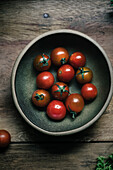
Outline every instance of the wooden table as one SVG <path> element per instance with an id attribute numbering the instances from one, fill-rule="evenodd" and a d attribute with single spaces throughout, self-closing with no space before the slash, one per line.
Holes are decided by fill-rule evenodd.
<path id="1" fill-rule="evenodd" d="M 6 150 L 2 151 L 0 149 L 0 170 L 11 170 L 15 169 L 26 170 L 33 170 L 37 169 L 40 170 L 57 170 L 61 169 L 64 170 L 91 170 L 95 168 L 96 164 L 96 158 L 101 155 L 106 156 L 113 152 L 113 97 L 107 109 L 97 122 L 87 129 L 80 133 L 67 136 L 60 137 L 48 136 L 37 131 L 27 124 L 20 115 L 15 106 L 12 98 L 10 81 L 12 68 L 17 57 L 21 51 L 32 39 L 41 34 L 48 31 L 58 29 L 70 29 L 80 31 L 88 35 L 99 43 L 105 50 L 113 66 L 113 7 L 110 6 L 109 0 L 69 0 L 26 0 L 18 1 L 5 0 L 0 2 L 0 129 L 5 129 L 9 131 L 12 137 L 10 146 Z"/>

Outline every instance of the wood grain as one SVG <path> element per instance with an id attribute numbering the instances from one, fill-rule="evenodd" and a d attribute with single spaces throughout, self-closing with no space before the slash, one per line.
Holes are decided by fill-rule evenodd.
<path id="1" fill-rule="evenodd" d="M 97 157 L 99 156 L 103 156 L 108 157 L 109 154 L 111 154 L 111 150 L 113 150 L 113 143 L 104 144 L 98 143 L 79 143 L 81 144 L 76 143 L 70 144 L 65 143 L 59 144 L 60 143 L 56 143 L 54 144 L 14 144 L 10 145 L 10 148 L 9 148 L 3 152 L 0 153 L 0 169 L 2 170 L 17 169 L 26 170 L 24 169 L 32 170 L 30 169 L 37 170 L 35 169 L 42 170 L 69 170 L 69 169 L 74 170 L 76 169 L 81 170 L 91 170 L 95 169 L 97 161 Z"/>
<path id="2" fill-rule="evenodd" d="M 11 88 L 10 81 L 12 68 L 17 57 L 21 51 L 32 39 L 41 34 L 45 32 L 50 30 L 61 29 L 63 28 L 77 30 L 85 33 L 95 40 L 103 47 L 107 54 L 113 66 L 113 10 L 107 0 L 102 1 L 98 0 L 95 1 L 91 0 L 86 1 L 84 0 L 69 0 L 71 1 L 63 0 L 65 1 L 57 0 L 56 1 L 50 0 L 37 0 L 10 1 L 6 0 L 0 2 L 0 129 L 4 129 L 9 130 L 12 136 L 12 142 L 30 142 L 37 141 L 35 142 L 50 141 L 88 141 L 113 141 L 113 122 L 112 124 L 113 116 L 113 98 L 110 104 L 106 111 L 100 119 L 92 126 L 83 132 L 78 134 L 72 135 L 69 137 L 53 137 L 47 136 L 38 132 L 31 127 L 25 122 L 16 109 L 13 102 L 11 94 Z M 44 13 L 48 13 L 49 17 L 44 19 L 43 15 Z"/>

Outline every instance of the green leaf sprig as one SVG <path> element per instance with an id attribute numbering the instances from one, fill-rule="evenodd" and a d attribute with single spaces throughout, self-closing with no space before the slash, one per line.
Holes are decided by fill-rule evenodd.
<path id="1" fill-rule="evenodd" d="M 99 156 L 97 159 L 97 161 L 96 170 L 113 170 L 113 153 L 106 158 L 102 156 Z"/>
<path id="2" fill-rule="evenodd" d="M 113 6 L 113 0 L 109 1 L 111 2 L 111 6 Z"/>

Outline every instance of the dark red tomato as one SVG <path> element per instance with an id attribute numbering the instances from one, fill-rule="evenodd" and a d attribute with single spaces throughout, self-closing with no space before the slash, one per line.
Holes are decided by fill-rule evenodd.
<path id="1" fill-rule="evenodd" d="M 65 48 L 59 47 L 57 48 L 56 48 L 52 51 L 50 56 L 52 61 L 54 65 L 59 66 L 63 65 L 63 64 L 67 63 L 67 62 L 69 58 L 69 53 L 68 52 Z"/>
<path id="2" fill-rule="evenodd" d="M 86 59 L 84 55 L 80 52 L 76 52 L 74 53 L 73 53 L 70 57 L 69 61 L 72 66 L 77 69 L 77 68 L 82 67 L 85 65 L 86 61 Z"/>
<path id="3" fill-rule="evenodd" d="M 35 69 L 36 67 L 36 70 L 40 71 L 44 71 L 49 69 L 51 65 L 51 62 L 50 57 L 46 56 L 48 55 L 43 54 L 41 55 L 39 55 L 35 57 L 34 62 L 34 64 L 33 62 Z"/>
<path id="4" fill-rule="evenodd" d="M 77 70 L 76 75 L 76 79 L 80 84 L 84 84 L 90 82 L 91 81 L 93 77 L 93 73 L 91 69 L 87 67 L 81 67 Z"/>
<path id="5" fill-rule="evenodd" d="M 53 74 L 47 71 L 46 71 L 39 73 L 36 79 L 36 83 L 38 87 L 38 88 L 45 89 L 49 89 L 54 83 L 54 78 Z"/>
<path id="6" fill-rule="evenodd" d="M 52 94 L 54 98 L 59 100 L 63 100 L 68 96 L 69 92 L 69 88 L 65 83 L 61 82 L 59 82 L 55 83 L 52 87 Z"/>
<path id="7" fill-rule="evenodd" d="M 0 148 L 3 148 L 8 146 L 11 140 L 11 136 L 8 131 L 4 130 L 0 130 Z"/>
<path id="8" fill-rule="evenodd" d="M 32 96 L 32 100 L 35 105 L 39 107 L 45 107 L 50 101 L 50 95 L 48 91 L 41 89 L 39 89 L 35 91 Z"/>
<path id="9" fill-rule="evenodd" d="M 67 64 L 62 66 L 58 69 L 57 76 L 60 81 L 66 82 L 69 82 L 74 78 L 75 72 L 72 66 Z"/>
<path id="10" fill-rule="evenodd" d="M 97 95 L 97 90 L 96 86 L 91 83 L 86 83 L 88 84 L 83 85 L 81 91 L 81 93 L 84 99 L 89 101 L 94 99 Z"/>
<path id="11" fill-rule="evenodd" d="M 54 120 L 62 120 L 66 115 L 66 108 L 63 103 L 64 102 L 62 102 L 58 100 L 55 100 L 51 101 L 47 107 L 47 112 L 46 112 L 49 117 Z"/>
<path id="12" fill-rule="evenodd" d="M 74 94 L 69 95 L 66 100 L 65 104 L 68 111 L 72 114 L 72 118 L 75 118 L 76 115 L 83 110 L 84 106 L 84 101 L 83 97 L 79 94 L 78 93 L 74 93 Z"/>

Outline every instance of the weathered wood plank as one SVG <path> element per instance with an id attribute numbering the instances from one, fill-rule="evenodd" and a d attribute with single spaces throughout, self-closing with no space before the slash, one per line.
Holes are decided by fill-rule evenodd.
<path id="1" fill-rule="evenodd" d="M 75 169 L 82 170 L 91 170 L 95 168 L 98 156 L 103 156 L 107 157 L 108 155 L 112 153 L 113 147 L 113 143 L 79 143 L 81 144 L 75 143 L 63 143 L 61 144 L 57 143 L 55 144 L 11 144 L 9 148 L 4 152 L 0 153 L 0 169 L 3 170 L 3 169 L 7 170 L 11 169 L 11 170 L 15 169 L 19 169 L 23 170 L 28 169 L 48 170 L 50 169 L 55 170 L 70 170 L 68 169 L 75 170 Z"/>
<path id="2" fill-rule="evenodd" d="M 19 1 L 15 0 L 17 1 L 1 1 L 0 4 L 0 22 L 1 24 L 0 29 L 0 33 L 1 41 L 7 41 L 12 42 L 10 41 L 25 40 L 30 40 L 34 38 L 36 36 L 40 34 L 49 30 L 59 29 L 64 28 L 68 28 L 77 30 L 86 33 L 91 36 L 97 41 L 100 37 L 104 38 L 100 41 L 103 45 L 105 37 L 106 36 L 108 36 L 113 33 L 113 28 L 112 6 L 110 10 L 110 5 L 108 1 L 109 0 L 100 1 L 102 0 L 95 0 L 97 1 L 89 0 L 87 1 L 83 0 L 77 1 L 79 0 L 61 1 L 63 0 L 50 1 L 52 0 L 44 1 L 40 1 L 42 0 L 36 1 L 37 0 L 31 1 L 33 0 L 25 1 Z M 43 14 L 48 12 L 49 16 L 48 18 L 43 18 Z M 112 36 L 111 39 L 112 41 Z"/>
<path id="3" fill-rule="evenodd" d="M 113 66 L 113 10 L 110 6 L 107 0 L 102 1 L 98 0 L 95 1 L 91 0 L 86 1 L 82 0 L 78 1 L 78 0 L 63 1 L 59 0 L 55 1 L 48 0 L 40 1 L 42 0 L 37 1 L 27 0 L 19 1 L 1 1 L 0 4 L 0 68 L 0 128 L 9 130 L 12 136 L 12 142 L 27 141 L 36 141 L 38 142 L 46 140 L 49 141 L 65 141 L 63 140 L 70 141 L 113 141 L 113 125 L 111 120 L 113 119 L 113 98 L 110 104 L 103 116 L 91 127 L 79 134 L 68 137 L 58 137 L 60 138 L 53 137 L 49 137 L 38 132 L 29 126 L 21 117 L 17 111 L 13 103 L 11 96 L 11 90 L 10 81 L 12 68 L 15 61 L 18 55 L 25 46 L 31 40 L 37 36 L 47 31 L 56 29 L 67 28 L 77 30 L 87 34 L 96 40 L 105 50 Z M 44 13 L 48 13 L 49 17 L 44 19 L 43 15 Z"/>
<path id="4" fill-rule="evenodd" d="M 16 50 L 23 44 L 27 44 L 31 40 L 37 36 L 47 31 L 57 29 L 67 28 L 77 30 L 87 34 L 93 38 L 103 47 L 113 63 L 113 54 L 112 50 L 113 42 L 113 9 L 107 0 L 102 1 L 100 0 L 95 1 L 91 0 L 86 1 L 80 0 L 81 1 L 76 0 L 64 1 L 59 0 L 55 1 L 48 0 L 43 1 L 39 0 L 39 1 L 34 0 L 34 1 L 30 0 L 26 1 L 19 1 L 1 1 L 0 4 L 0 38 L 1 36 L 0 44 L 8 48 L 7 46 L 8 44 L 15 48 L 15 56 L 17 56 Z M 43 15 L 44 13 L 48 13 L 49 17 L 44 19 Z"/>

